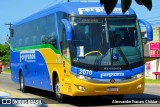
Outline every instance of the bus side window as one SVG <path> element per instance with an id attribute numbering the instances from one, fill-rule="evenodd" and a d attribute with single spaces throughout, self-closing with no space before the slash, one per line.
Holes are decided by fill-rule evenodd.
<path id="1" fill-rule="evenodd" d="M 66 55 L 67 45 L 66 36 L 65 32 L 66 34 L 65 28 L 63 28 L 62 35 L 62 42 L 60 42 L 61 50 L 62 55 Z"/>
<path id="2" fill-rule="evenodd" d="M 61 50 L 61 52 L 65 59 L 70 62 L 70 55 L 69 44 L 66 37 L 66 32 L 65 28 L 63 28 L 62 35 L 62 42 L 60 42 Z"/>
<path id="3" fill-rule="evenodd" d="M 42 44 L 49 44 L 53 45 L 57 50 L 56 40 L 56 36 L 54 31 L 50 36 L 48 36 L 42 35 L 41 40 L 42 38 L 41 42 L 42 40 Z"/>
<path id="4" fill-rule="evenodd" d="M 56 40 L 56 36 L 55 32 L 52 32 L 51 37 L 51 39 L 50 44 L 52 44 L 57 50 Z"/>

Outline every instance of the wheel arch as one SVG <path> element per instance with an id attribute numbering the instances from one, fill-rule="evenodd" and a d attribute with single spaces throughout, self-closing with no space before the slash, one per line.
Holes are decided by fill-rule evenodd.
<path id="1" fill-rule="evenodd" d="M 58 75 L 57 71 L 53 71 L 52 76 L 52 89 L 54 92 L 55 83 L 56 79 L 58 76 Z"/>

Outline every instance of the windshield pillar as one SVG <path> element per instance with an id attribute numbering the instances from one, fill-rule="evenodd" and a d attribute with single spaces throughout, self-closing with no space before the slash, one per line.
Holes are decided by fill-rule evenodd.
<path id="1" fill-rule="evenodd" d="M 71 62 L 70 49 L 70 45 L 69 41 L 68 41 L 66 36 L 66 32 L 65 28 L 63 28 L 62 35 L 62 42 L 60 43 L 61 47 L 61 52 L 64 58 L 70 63 Z"/>

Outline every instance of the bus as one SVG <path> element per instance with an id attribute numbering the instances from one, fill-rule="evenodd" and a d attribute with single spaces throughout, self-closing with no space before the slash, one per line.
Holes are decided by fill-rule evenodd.
<path id="1" fill-rule="evenodd" d="M 32 87 L 53 92 L 56 98 L 59 102 L 63 102 L 69 96 L 99 96 L 106 95 L 111 96 L 114 98 L 122 98 L 126 94 L 134 94 L 143 93 L 145 84 L 144 79 L 144 60 L 143 45 L 140 26 L 140 22 L 146 26 L 147 40 L 151 41 L 153 37 L 151 25 L 146 21 L 138 19 L 134 10 L 130 8 L 127 12 L 123 14 L 120 4 L 117 5 L 111 14 L 107 15 L 105 12 L 103 5 L 102 6 L 97 2 L 68 2 L 66 3 L 58 4 L 40 11 L 13 24 L 11 30 L 11 46 L 10 50 L 11 72 L 11 76 L 12 80 L 20 85 L 20 90 L 25 93 Z"/>

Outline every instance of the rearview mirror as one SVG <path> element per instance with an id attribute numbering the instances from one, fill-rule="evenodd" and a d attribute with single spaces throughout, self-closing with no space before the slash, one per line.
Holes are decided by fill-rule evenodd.
<path id="1" fill-rule="evenodd" d="M 66 19 L 62 19 L 62 23 L 64 24 L 66 32 L 66 35 L 67 41 L 71 41 L 72 39 L 72 27 L 68 20 Z"/>
<path id="2" fill-rule="evenodd" d="M 153 39 L 153 29 L 150 23 L 144 20 L 140 19 L 139 18 L 139 22 L 145 26 L 146 28 L 147 39 L 148 41 L 152 41 Z"/>

